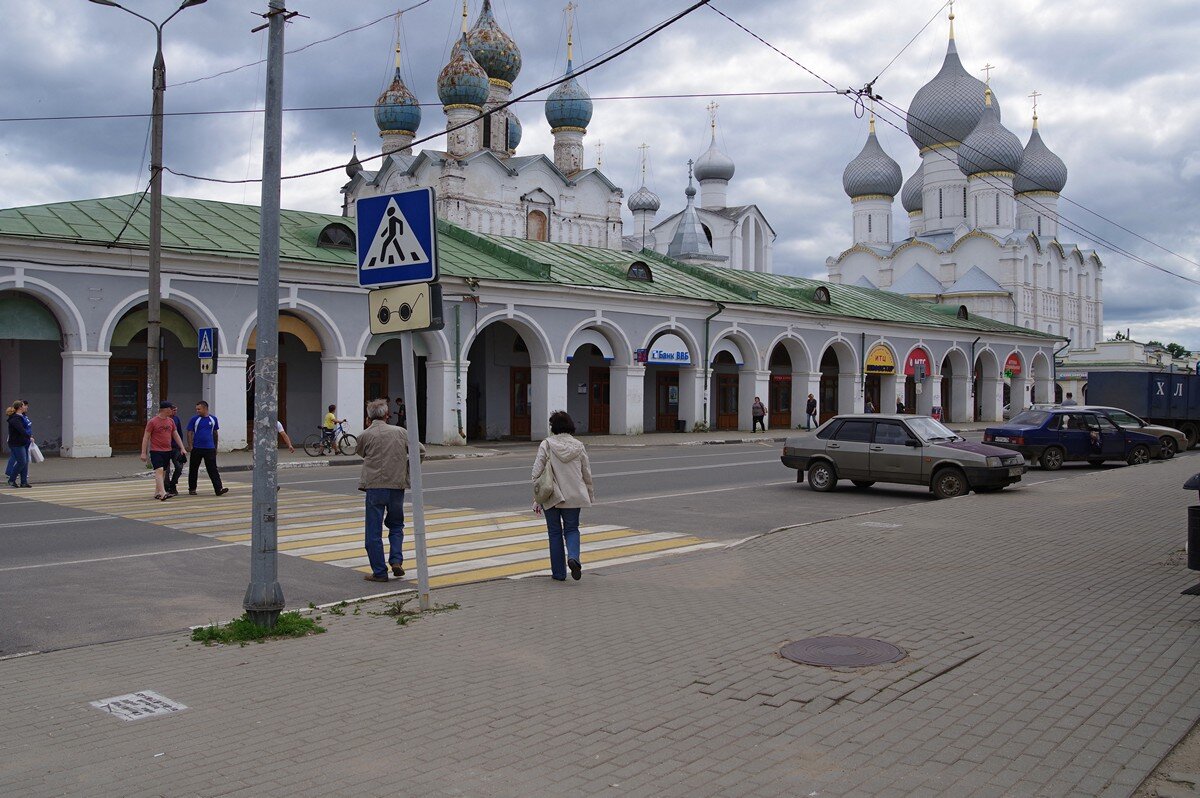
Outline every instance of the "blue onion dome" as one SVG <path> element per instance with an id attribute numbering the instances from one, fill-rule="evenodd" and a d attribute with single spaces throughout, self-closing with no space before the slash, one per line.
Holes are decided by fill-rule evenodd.
<path id="1" fill-rule="evenodd" d="M 650 211 L 657 212 L 661 206 L 660 197 L 643 185 L 628 198 L 627 205 L 628 209 L 633 212 L 644 211 Z"/>
<path id="2" fill-rule="evenodd" d="M 522 124 L 517 116 L 510 113 L 507 118 L 508 124 L 506 146 L 507 150 L 512 151 L 516 150 L 522 138 L 523 132 Z"/>
<path id="3" fill-rule="evenodd" d="M 379 97 L 374 109 L 375 120 L 380 131 L 401 131 L 415 134 L 419 127 L 422 115 L 419 102 L 406 86 L 397 67 L 392 83 Z"/>
<path id="4" fill-rule="evenodd" d="M 923 172 L 919 167 L 904 184 L 901 193 L 901 200 L 905 211 L 910 213 L 923 211 Z"/>
<path id="5" fill-rule="evenodd" d="M 490 79 L 511 87 L 521 69 L 522 63 L 521 53 L 513 40 L 498 25 L 492 10 L 490 0 L 484 0 L 481 12 L 473 27 L 466 35 L 471 52 L 476 61 L 484 70 Z"/>
<path id="6" fill-rule="evenodd" d="M 963 142 L 976 127 L 983 113 L 985 83 L 966 72 L 959 58 L 954 40 L 952 35 L 944 62 L 939 73 L 916 93 L 908 109 L 907 128 L 910 138 L 919 149 L 941 144 Z M 993 98 L 997 119 L 1000 115 L 999 103 Z"/>
<path id="7" fill-rule="evenodd" d="M 547 99 L 545 105 L 545 116 L 552 129 L 571 128 L 585 130 L 592 117 L 593 105 L 591 98 L 573 76 L 573 66 L 569 59 L 566 74 L 569 78 L 553 90 Z"/>
<path id="8" fill-rule="evenodd" d="M 735 173 L 735 165 L 730 157 L 720 150 L 715 139 L 715 124 L 713 125 L 710 146 L 696 161 L 694 172 L 697 181 L 714 180 L 712 179 L 730 181 Z"/>
<path id="9" fill-rule="evenodd" d="M 1068 173 L 1065 163 L 1044 144 L 1037 126 L 1037 119 L 1035 115 L 1032 134 L 1024 150 L 1014 183 L 1014 193 L 1023 193 L 1037 191 L 1049 191 L 1061 194 L 1067 180 Z"/>
<path id="10" fill-rule="evenodd" d="M 438 94 L 444 106 L 460 105 L 481 107 L 487 99 L 489 93 L 488 74 L 475 62 L 470 50 L 464 33 L 452 50 L 449 62 L 442 70 L 437 81 Z"/>
<path id="11" fill-rule="evenodd" d="M 878 141 L 874 128 L 873 118 L 869 134 L 861 152 L 845 167 L 843 174 L 843 186 L 846 194 L 852 198 L 871 196 L 885 196 L 891 198 L 900 192 L 903 180 L 902 172 L 899 164 L 884 151 Z"/>
<path id="12" fill-rule="evenodd" d="M 992 102 L 991 91 L 987 89 L 985 95 L 985 108 L 977 126 L 963 141 L 956 154 L 960 171 L 969 176 L 987 172 L 1005 172 L 1016 173 L 1022 160 L 1023 150 L 1018 137 L 1001 124 L 997 108 Z"/>

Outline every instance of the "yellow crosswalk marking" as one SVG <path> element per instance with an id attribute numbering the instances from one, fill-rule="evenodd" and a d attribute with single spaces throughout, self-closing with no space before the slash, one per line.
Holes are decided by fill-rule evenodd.
<path id="1" fill-rule="evenodd" d="M 501 578 L 515 578 L 549 572 L 545 520 L 528 513 L 511 513 L 459 508 L 425 508 L 428 561 L 431 587 L 440 587 Z M 152 499 L 153 483 L 143 477 L 116 481 L 39 486 L 22 493 L 22 497 L 146 522 L 229 543 L 250 543 L 252 499 L 250 485 L 226 482 L 231 491 L 223 497 L 181 495 L 164 503 Z M 284 487 L 278 495 L 278 550 L 284 554 L 360 572 L 370 571 L 363 545 L 363 499 L 360 495 L 336 495 Z M 608 525 L 584 525 L 581 536 L 581 557 L 586 569 L 656 557 L 675 552 L 691 552 L 723 545 L 680 533 L 655 533 Z M 406 566 L 412 568 L 413 545 L 411 522 L 407 522 L 403 547 Z"/>

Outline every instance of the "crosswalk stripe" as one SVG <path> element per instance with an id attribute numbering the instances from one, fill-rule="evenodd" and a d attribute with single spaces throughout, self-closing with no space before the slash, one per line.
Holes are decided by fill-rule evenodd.
<path id="1" fill-rule="evenodd" d="M 430 507 L 425 508 L 427 552 L 431 586 L 439 587 L 499 578 L 520 578 L 547 573 L 547 539 L 544 519 L 525 513 Z M 143 477 L 119 481 L 36 487 L 22 496 L 57 505 L 79 508 L 168 527 L 229 544 L 250 544 L 251 487 L 244 483 L 226 483 L 232 489 L 225 496 L 179 497 L 163 504 L 152 499 L 153 483 Z M 279 494 L 277 521 L 277 547 L 282 554 L 363 572 L 371 571 L 363 547 L 363 499 L 361 495 L 335 495 L 283 487 Z M 581 528 L 581 555 L 586 569 L 633 562 L 668 554 L 699 551 L 724 545 L 685 534 L 634 530 L 620 525 L 589 525 Z M 412 568 L 413 542 L 410 521 L 406 526 L 403 548 L 406 563 Z M 405 503 L 406 519 L 412 505 Z"/>

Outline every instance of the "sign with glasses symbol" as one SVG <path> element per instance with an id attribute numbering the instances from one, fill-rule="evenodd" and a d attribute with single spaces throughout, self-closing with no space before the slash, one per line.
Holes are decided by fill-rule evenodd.
<path id="1" fill-rule="evenodd" d="M 442 309 L 442 293 L 440 283 L 420 283 L 411 285 L 372 290 L 368 293 L 371 334 L 376 335 L 407 331 L 438 330 L 443 328 Z"/>

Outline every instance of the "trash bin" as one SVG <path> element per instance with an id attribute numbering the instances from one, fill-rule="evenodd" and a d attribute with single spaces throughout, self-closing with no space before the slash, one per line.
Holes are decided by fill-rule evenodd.
<path id="1" fill-rule="evenodd" d="M 675 432 L 682 433 L 686 432 L 686 420 L 677 419 L 675 423 Z"/>

